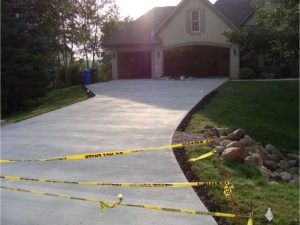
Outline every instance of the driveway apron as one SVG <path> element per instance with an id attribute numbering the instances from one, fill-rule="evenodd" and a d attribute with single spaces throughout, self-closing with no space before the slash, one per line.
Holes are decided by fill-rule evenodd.
<path id="1" fill-rule="evenodd" d="M 34 159 L 100 151 L 108 151 L 169 145 L 175 130 L 178 125 L 191 108 L 207 94 L 225 82 L 225 79 L 200 79 L 191 81 L 153 80 L 120 80 L 90 85 L 89 89 L 96 94 L 94 98 L 14 124 L 6 126 L 1 128 L 1 159 Z M 92 203 L 31 194 L 6 190 L 1 190 L 1 225 L 16 225 L 22 224 L 41 225 L 78 225 L 85 224 L 118 225 L 122 224 L 135 225 L 212 225 L 217 223 L 212 217 L 150 210 L 140 208 L 120 207 L 99 211 L 100 206 Z M 73 161 L 58 161 L 35 163 L 13 163 L 1 165 L 1 174 L 37 178 L 86 181 L 121 182 L 150 182 L 154 183 L 181 182 L 187 182 L 170 148 L 166 150 L 136 153 L 128 155 Z M 15 187 L 68 195 L 114 201 L 119 193 L 123 194 L 124 203 L 155 205 L 161 206 L 202 210 L 207 210 L 195 193 L 192 188 L 131 188 L 39 183 L 24 181 L 16 181 L 0 180 L 3 186 Z"/>

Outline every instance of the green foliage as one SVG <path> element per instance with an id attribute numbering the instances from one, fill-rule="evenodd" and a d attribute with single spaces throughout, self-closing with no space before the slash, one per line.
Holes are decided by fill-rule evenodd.
<path id="1" fill-rule="evenodd" d="M 69 85 L 74 86 L 72 85 L 77 85 L 81 84 L 80 75 L 80 70 L 79 67 L 81 66 L 75 63 L 74 63 L 71 68 L 67 66 L 64 66 L 64 65 L 60 67 L 59 74 L 60 83 L 63 83 L 65 80 L 65 74 L 68 73 L 68 75 L 70 78 Z"/>
<path id="2" fill-rule="evenodd" d="M 112 19 L 103 24 L 101 42 L 102 42 L 107 38 L 111 36 L 125 27 L 132 23 L 133 21 L 131 17 L 126 17 L 122 20 Z M 99 68 L 101 78 L 103 81 L 107 81 L 112 79 L 112 64 L 111 59 L 113 56 L 111 52 L 105 46 L 101 46 L 104 50 L 101 54 L 102 59 Z"/>
<path id="3" fill-rule="evenodd" d="M 3 118 L 6 122 L 11 123 L 17 122 L 35 116 L 69 105 L 87 99 L 87 95 L 82 86 L 72 86 L 74 87 L 56 89 L 48 92 L 46 96 L 44 97 L 32 100 L 27 100 L 24 104 L 22 111 L 4 116 Z"/>
<path id="4" fill-rule="evenodd" d="M 242 79 L 252 79 L 256 78 L 256 75 L 254 71 L 250 68 L 241 68 L 239 72 L 239 78 Z"/>
<path id="5" fill-rule="evenodd" d="M 114 0 L 49 0 L 45 1 L 33 0 L 21 0 L 17 1 L 3 0 L 1 3 L 1 58 L 2 66 L 1 70 L 2 74 L 1 85 L 2 102 L 1 113 L 5 114 L 18 111 L 22 108 L 22 104 L 29 99 L 44 96 L 48 88 L 54 88 L 78 84 L 79 80 L 79 75 L 78 71 L 82 69 L 82 64 L 79 65 L 74 58 L 74 54 L 80 55 L 85 57 L 85 62 L 93 62 L 86 67 L 97 67 L 96 62 L 101 56 L 102 28 L 107 21 L 118 19 L 118 8 Z"/>
<path id="6" fill-rule="evenodd" d="M 106 31 L 106 24 L 112 21 L 117 21 L 119 16 L 119 9 L 114 0 L 78 0 L 79 3 L 78 8 L 79 23 L 80 25 L 78 28 L 78 45 L 80 54 L 85 57 L 87 69 L 96 69 L 96 59 L 100 59 L 102 55 L 102 48 L 101 44 Z M 91 58 L 91 66 L 89 63 Z"/>
<path id="7" fill-rule="evenodd" d="M 242 66 L 250 67 L 254 70 L 256 68 L 258 63 L 257 56 L 260 54 L 268 54 L 279 62 L 280 65 L 286 68 L 290 68 L 291 73 L 295 73 L 297 74 L 299 66 L 299 25 L 298 21 L 299 17 L 299 2 L 292 0 L 282 0 L 278 1 L 264 0 L 255 0 L 254 4 L 256 8 L 256 26 L 245 26 L 241 28 L 240 32 L 228 30 L 223 33 L 228 40 L 233 43 L 237 43 L 240 45 L 242 58 L 241 61 Z"/>
<path id="8" fill-rule="evenodd" d="M 272 37 L 272 39 L 268 41 L 273 53 L 279 55 L 284 65 L 288 66 L 293 67 L 297 64 L 299 57 L 299 45 L 298 47 L 299 39 L 299 3 L 293 0 L 282 0 L 277 2 L 270 8 L 259 7 L 257 11 L 257 24 L 270 34 L 268 35 Z M 260 1 L 258 4 L 262 2 Z"/>
<path id="9" fill-rule="evenodd" d="M 26 1 L 1 1 L 1 17 L 2 21 L 1 38 L 1 59 L 2 63 L 1 70 L 2 75 L 1 78 L 1 96 L 2 94 L 1 103 L 2 103 L 1 112 L 3 114 L 18 110 L 23 102 L 27 100 L 27 99 L 39 97 L 45 95 L 48 82 L 48 72 L 51 66 L 51 62 L 53 58 L 49 50 L 50 44 L 46 31 L 43 26 L 43 21 L 36 17 L 38 14 L 43 12 L 43 9 L 36 9 L 38 3 Z"/>
<path id="10" fill-rule="evenodd" d="M 285 152 L 299 151 L 299 86 L 298 81 L 284 81 L 262 82 L 244 82 L 228 82 L 219 88 L 217 94 L 207 106 L 202 110 L 194 114 L 192 119 L 187 129 L 192 132 L 203 128 L 207 125 L 218 127 L 241 128 L 245 129 L 249 135 L 259 142 L 266 144 L 271 143 Z"/>

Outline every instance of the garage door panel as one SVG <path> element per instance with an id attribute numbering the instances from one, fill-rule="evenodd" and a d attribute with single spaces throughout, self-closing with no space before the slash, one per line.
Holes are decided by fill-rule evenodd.
<path id="1" fill-rule="evenodd" d="M 183 47 L 165 50 L 164 55 L 164 61 L 165 75 L 169 76 L 173 76 L 188 75 L 198 77 L 224 76 L 229 76 L 229 49 L 221 47 L 209 46 L 186 46 L 188 47 Z"/>
<path id="2" fill-rule="evenodd" d="M 150 79 L 151 77 L 151 53 L 149 52 L 119 52 L 118 55 L 118 70 L 119 78 L 122 79 Z"/>

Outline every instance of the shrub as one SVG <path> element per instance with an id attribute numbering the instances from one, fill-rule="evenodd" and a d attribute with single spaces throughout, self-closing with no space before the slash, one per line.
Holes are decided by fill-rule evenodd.
<path id="1" fill-rule="evenodd" d="M 242 68 L 240 69 L 239 78 L 242 79 L 252 79 L 256 78 L 256 75 L 254 71 L 250 68 Z"/>

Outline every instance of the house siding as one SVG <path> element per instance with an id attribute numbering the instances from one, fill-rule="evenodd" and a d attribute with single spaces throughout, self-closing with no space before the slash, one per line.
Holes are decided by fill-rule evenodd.
<path id="1" fill-rule="evenodd" d="M 200 42 L 213 44 L 226 46 L 230 47 L 230 43 L 227 42 L 225 37 L 220 33 L 224 30 L 230 28 L 207 4 L 210 4 L 200 0 L 191 0 L 186 2 L 182 7 L 169 21 L 159 32 L 159 37 L 162 39 L 164 47 L 170 47 L 182 44 L 191 43 L 200 43 Z M 196 34 L 192 34 L 189 32 L 187 32 L 187 17 L 186 13 L 192 9 L 202 9 L 201 12 L 205 14 L 204 23 L 205 29 L 201 32 Z M 201 17 L 203 22 L 202 15 Z"/>
<path id="2" fill-rule="evenodd" d="M 182 6 L 166 24 L 162 28 L 158 33 L 159 36 L 163 43 L 162 47 L 166 49 L 180 46 L 197 45 L 204 45 L 226 47 L 230 49 L 230 60 L 229 64 L 230 72 L 230 78 L 234 79 L 238 79 L 239 69 L 239 46 L 228 42 L 222 33 L 225 29 L 232 29 L 232 27 L 226 23 L 222 17 L 218 13 L 214 11 L 212 7 L 207 4 L 211 4 L 206 0 L 190 0 L 183 4 Z M 187 21 L 188 18 L 187 13 L 194 9 L 200 10 L 202 12 L 200 24 L 205 27 L 200 28 L 201 32 L 195 34 L 190 32 L 190 27 Z"/>

